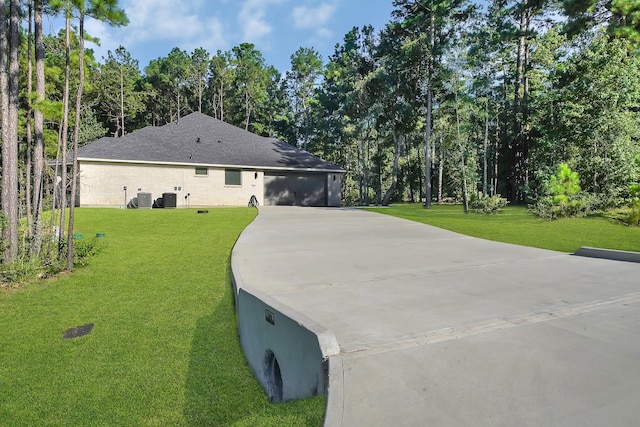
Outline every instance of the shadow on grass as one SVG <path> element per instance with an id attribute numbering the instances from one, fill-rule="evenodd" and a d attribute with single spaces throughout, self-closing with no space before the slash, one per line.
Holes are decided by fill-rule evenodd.
<path id="1" fill-rule="evenodd" d="M 274 404 L 269 401 L 266 394 L 255 378 L 246 361 L 239 342 L 232 291 L 229 284 L 228 290 L 211 315 L 200 318 L 197 322 L 193 338 L 188 371 L 185 386 L 184 418 L 188 426 L 320 426 L 324 417 L 325 397 Z"/>
<path id="2" fill-rule="evenodd" d="M 235 318 L 231 313 L 234 305 L 229 291 L 225 295 L 211 315 L 198 319 L 193 338 L 185 387 L 186 391 L 185 398 L 184 415 L 188 425 L 196 426 L 207 425 L 229 425 L 241 418 L 241 412 L 249 410 L 246 400 L 237 395 L 245 393 L 258 394 L 249 384 L 250 390 L 243 391 L 247 386 L 245 377 L 252 374 L 243 358 L 237 338 L 237 332 Z M 243 407 L 237 408 L 239 403 L 244 403 Z"/>

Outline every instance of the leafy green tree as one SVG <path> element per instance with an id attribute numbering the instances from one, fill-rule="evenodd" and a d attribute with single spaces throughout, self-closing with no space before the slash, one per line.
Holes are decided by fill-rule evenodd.
<path id="1" fill-rule="evenodd" d="M 132 118 L 144 109 L 144 100 L 148 97 L 145 92 L 138 90 L 140 81 L 142 77 L 138 67 L 138 61 L 132 58 L 130 54 L 123 46 L 119 46 L 114 52 L 108 51 L 106 60 L 99 67 L 94 87 L 96 92 L 95 96 L 98 103 L 98 108 L 101 114 L 112 124 L 111 131 L 115 137 L 122 136 L 128 132 L 125 122 L 127 118 Z"/>
<path id="2" fill-rule="evenodd" d="M 231 91 L 232 84 L 235 78 L 235 73 L 231 63 L 231 54 L 228 52 L 223 52 L 219 50 L 211 60 L 209 65 L 210 77 L 208 81 L 208 87 L 211 109 L 214 117 L 220 120 L 225 120 L 226 105 L 229 103 L 226 97 Z"/>
<path id="3" fill-rule="evenodd" d="M 421 95 L 419 67 L 415 67 L 416 62 L 415 51 L 413 47 L 413 40 L 409 37 L 400 24 L 392 23 L 387 25 L 381 33 L 377 53 L 377 67 L 368 78 L 367 84 L 370 88 L 370 92 L 375 93 L 375 103 L 374 107 L 378 113 L 376 124 L 380 135 L 391 135 L 393 142 L 393 161 L 390 177 L 390 184 L 382 199 L 382 205 L 388 205 L 395 196 L 399 186 L 400 161 L 402 153 L 408 149 L 407 138 L 416 128 L 419 118 L 420 105 L 416 101 Z"/>
<path id="4" fill-rule="evenodd" d="M 568 164 L 562 162 L 558 167 L 556 174 L 551 176 L 550 181 L 550 190 L 555 205 L 568 207 L 571 201 L 581 190 L 579 176 L 577 172 L 572 171 Z"/>
<path id="5" fill-rule="evenodd" d="M 423 54 L 417 56 L 426 59 L 426 64 L 420 63 L 424 77 L 423 85 L 424 95 L 425 123 L 424 127 L 425 137 L 425 208 L 429 208 L 431 204 L 432 194 L 431 184 L 433 111 L 434 107 L 434 91 L 436 87 L 440 68 L 442 55 L 455 39 L 457 29 L 464 26 L 464 22 L 468 20 L 474 9 L 467 0 L 394 0 L 394 7 L 393 16 L 406 30 L 413 33 L 414 50 Z"/>
<path id="6" fill-rule="evenodd" d="M 382 174 L 387 153 L 378 149 L 376 122 L 378 107 L 375 102 L 375 94 L 371 89 L 375 87 L 367 84 L 370 75 L 376 67 L 375 51 L 376 47 L 376 35 L 372 26 L 366 26 L 360 29 L 355 27 L 345 35 L 341 44 L 336 45 L 335 51 L 325 68 L 323 81 L 317 92 L 317 102 L 313 109 L 316 130 L 309 141 L 309 150 L 314 153 L 345 168 L 348 172 L 343 179 L 343 193 L 347 203 L 369 204 L 372 191 L 379 202 L 382 197 Z"/>
<path id="7" fill-rule="evenodd" d="M 145 80 L 154 91 L 154 96 L 149 96 L 148 101 L 150 104 L 147 108 L 152 111 L 154 124 L 162 124 L 177 120 L 182 116 L 182 108 L 184 107 L 185 89 L 188 84 L 189 69 L 191 60 L 187 52 L 176 47 L 172 49 L 168 56 L 155 59 L 151 61 L 145 69 L 146 76 Z"/>
<path id="8" fill-rule="evenodd" d="M 232 113 L 235 121 L 239 126 L 241 122 L 245 130 L 249 130 L 256 113 L 259 107 L 266 99 L 266 89 L 269 81 L 268 72 L 261 53 L 252 43 L 244 43 L 232 49 L 232 63 L 235 69 L 234 92 L 234 107 Z"/>
<path id="9" fill-rule="evenodd" d="M 312 105 L 315 101 L 315 88 L 319 81 L 323 66 L 322 60 L 318 52 L 313 49 L 305 48 L 299 48 L 291 57 L 291 69 L 286 75 L 286 80 L 289 97 L 293 112 L 293 122 L 295 126 L 295 137 L 297 145 L 305 150 L 309 142 L 310 128 L 310 118 Z"/>
<path id="10" fill-rule="evenodd" d="M 584 51 L 575 53 L 555 71 L 556 87 L 540 105 L 540 119 L 541 143 L 537 155 L 543 158 L 543 163 L 570 162 L 583 179 L 584 188 L 598 196 L 604 207 L 613 207 L 622 203 L 631 183 L 638 179 L 640 171 L 633 161 L 640 151 L 640 119 L 637 112 L 640 107 L 640 58 L 629 54 L 628 43 L 622 40 L 609 41 L 601 34 Z"/>
<path id="11" fill-rule="evenodd" d="M 78 65 L 79 73 L 79 78 L 76 98 L 75 113 L 75 119 L 73 136 L 71 195 L 75 197 L 77 189 L 78 170 L 77 151 L 79 146 L 82 99 L 84 87 L 85 73 L 84 55 L 85 53 L 84 42 L 85 38 L 84 25 L 86 16 L 114 25 L 124 25 L 129 22 L 123 10 L 118 8 L 118 0 L 77 0 L 73 0 L 73 6 L 78 10 L 80 48 Z M 69 225 L 67 237 L 67 268 L 70 272 L 73 268 L 73 236 L 75 199 L 70 203 L 69 218 Z M 69 22 L 69 9 L 67 12 L 67 23 Z M 69 32 L 69 27 L 67 24 L 67 33 Z M 67 55 L 70 49 L 67 46 Z"/>
<path id="12" fill-rule="evenodd" d="M 79 132 L 79 146 L 87 144 L 106 135 L 109 130 L 98 119 L 96 114 L 92 108 L 84 107 L 81 116 Z"/>
<path id="13" fill-rule="evenodd" d="M 190 57 L 191 61 L 188 70 L 187 84 L 196 95 L 197 103 L 197 111 L 202 113 L 203 96 L 205 91 L 210 59 L 209 53 L 204 48 L 197 48 L 192 52 Z"/>
<path id="14" fill-rule="evenodd" d="M 265 99 L 263 103 L 259 105 L 255 115 L 255 119 L 252 125 L 253 131 L 259 135 L 276 138 L 286 141 L 291 142 L 292 138 L 292 131 L 289 120 L 291 108 L 289 100 L 286 93 L 285 83 L 279 71 L 273 65 L 266 68 L 267 81 L 265 93 Z"/>
<path id="15" fill-rule="evenodd" d="M 604 23 L 606 23 L 610 34 L 616 37 L 626 38 L 634 45 L 636 49 L 640 48 L 640 3 L 636 0 L 609 0 L 605 1 L 593 0 L 563 0 L 562 4 L 565 14 L 569 19 L 567 23 L 567 28 L 570 33 L 574 34 Z"/>
<path id="16" fill-rule="evenodd" d="M 187 52 L 178 48 L 173 48 L 169 54 L 162 63 L 161 71 L 166 75 L 166 80 L 173 97 L 177 121 L 183 115 L 181 111 L 184 105 L 184 88 L 188 85 L 189 69 L 191 60 Z"/>

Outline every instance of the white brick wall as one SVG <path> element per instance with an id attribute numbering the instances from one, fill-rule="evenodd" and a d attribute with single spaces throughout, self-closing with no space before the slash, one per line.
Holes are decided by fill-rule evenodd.
<path id="1" fill-rule="evenodd" d="M 262 206 L 263 202 L 263 179 L 264 175 L 262 171 L 246 170 L 242 171 L 242 186 L 225 186 L 225 174 L 224 169 L 209 168 L 207 176 L 195 175 L 195 166 L 167 166 L 94 162 L 80 161 L 80 206 L 125 206 L 125 193 L 122 187 L 127 186 L 127 201 L 136 196 L 139 191 L 151 193 L 154 200 L 166 192 L 177 193 L 177 207 L 187 206 L 185 197 L 188 193 L 190 206 L 246 206 L 251 196 L 255 195 Z"/>

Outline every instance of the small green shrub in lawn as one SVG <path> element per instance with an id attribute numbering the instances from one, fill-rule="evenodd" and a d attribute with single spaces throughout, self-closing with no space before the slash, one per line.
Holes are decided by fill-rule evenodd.
<path id="1" fill-rule="evenodd" d="M 491 215 L 495 214 L 500 213 L 505 206 L 507 206 L 508 202 L 506 198 L 504 198 L 499 195 L 496 195 L 488 197 L 474 197 L 471 202 L 470 207 L 474 213 L 483 214 L 487 214 Z"/>
<path id="2" fill-rule="evenodd" d="M 601 212 L 598 197 L 592 194 L 584 192 L 572 196 L 567 202 L 560 202 L 553 196 L 546 196 L 542 197 L 533 205 L 529 207 L 530 212 L 539 217 L 545 220 L 552 220 L 565 217 L 584 217 L 590 215 L 596 214 Z"/>
<path id="3" fill-rule="evenodd" d="M 89 239 L 80 239 L 74 238 L 73 247 L 74 266 L 87 266 L 91 258 L 99 254 L 103 249 L 105 244 L 105 240 L 96 236 Z M 66 240 L 63 245 L 64 251 L 66 251 Z"/>
<path id="4" fill-rule="evenodd" d="M 10 287 L 18 284 L 25 280 L 28 280 L 33 278 L 43 276 L 47 268 L 41 264 L 40 260 L 25 260 L 19 259 L 10 263 L 0 263 L 0 284 L 4 284 L 3 287 Z"/>
<path id="5" fill-rule="evenodd" d="M 629 206 L 613 210 L 607 213 L 607 216 L 613 219 L 632 227 L 636 227 L 640 226 L 640 184 L 630 186 L 630 193 L 631 197 L 628 205 Z"/>
<path id="6" fill-rule="evenodd" d="M 562 163 L 558 167 L 555 175 L 551 176 L 546 186 L 550 194 L 539 198 L 534 205 L 530 206 L 530 211 L 542 219 L 549 220 L 565 217 L 583 217 L 595 213 L 599 211 L 599 198 L 592 194 L 581 191 L 578 174 L 572 170 L 566 163 Z"/>
<path id="7" fill-rule="evenodd" d="M 52 243 L 51 248 L 44 247 L 49 250 L 39 258 L 25 259 L 27 256 L 21 256 L 16 260 L 9 263 L 0 263 L 0 283 L 5 283 L 4 287 L 17 287 L 23 283 L 48 277 L 56 274 L 66 269 L 66 261 L 62 259 L 57 259 L 57 252 L 52 249 L 54 245 Z M 74 239 L 73 253 L 74 261 L 74 266 L 79 267 L 87 266 L 92 258 L 100 253 L 104 247 L 104 240 L 97 237 L 89 239 Z M 67 245 L 66 239 L 58 243 L 58 249 L 61 253 L 66 255 Z M 51 236 L 45 234 L 45 239 L 51 239 Z"/>

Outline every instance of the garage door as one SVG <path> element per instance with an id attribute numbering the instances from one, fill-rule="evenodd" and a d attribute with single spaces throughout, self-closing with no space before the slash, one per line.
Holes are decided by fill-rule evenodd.
<path id="1" fill-rule="evenodd" d="M 265 172 L 264 181 L 264 205 L 275 205 L 317 206 L 327 206 L 326 173 L 309 173 L 305 174 L 301 173 Z"/>

